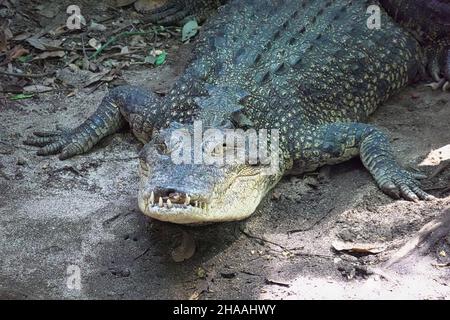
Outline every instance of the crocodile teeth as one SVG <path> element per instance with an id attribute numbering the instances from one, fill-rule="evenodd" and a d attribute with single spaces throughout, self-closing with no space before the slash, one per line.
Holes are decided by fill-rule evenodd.
<path id="1" fill-rule="evenodd" d="M 184 202 L 185 205 L 189 205 L 190 201 L 190 198 L 188 194 L 186 196 L 185 204 Z"/>
<path id="2" fill-rule="evenodd" d="M 149 200 L 151 205 L 155 204 L 154 203 L 154 193 L 152 190 L 151 195 Z"/>
<path id="3" fill-rule="evenodd" d="M 195 201 L 195 207 L 198 207 L 198 201 Z"/>
<path id="4" fill-rule="evenodd" d="M 167 201 L 167 206 L 169 209 L 172 208 L 172 203 L 169 198 Z"/>
<path id="5" fill-rule="evenodd" d="M 159 206 L 162 207 L 163 207 L 163 200 L 161 196 L 159 199 Z"/>

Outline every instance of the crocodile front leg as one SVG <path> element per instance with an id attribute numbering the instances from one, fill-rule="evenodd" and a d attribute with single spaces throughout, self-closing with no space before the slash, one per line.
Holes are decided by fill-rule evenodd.
<path id="1" fill-rule="evenodd" d="M 303 143 L 297 143 L 294 148 L 295 158 L 299 161 L 307 165 L 316 167 L 327 164 L 335 164 L 349 159 L 359 154 L 364 165 L 371 173 L 381 190 L 387 194 L 395 198 L 403 198 L 413 201 L 434 199 L 434 197 L 421 190 L 420 185 L 417 179 L 426 178 L 421 174 L 413 173 L 401 168 L 393 156 L 387 136 L 372 125 L 360 123 L 334 123 L 316 127 L 306 128 L 306 137 Z"/>
<path id="2" fill-rule="evenodd" d="M 161 113 L 165 111 L 158 107 L 159 98 L 152 93 L 138 87 L 126 86 L 123 86 L 112 89 L 104 98 L 95 113 L 89 117 L 86 121 L 76 128 L 65 132 L 35 132 L 33 137 L 29 137 L 23 144 L 41 147 L 36 154 L 43 155 L 59 154 L 59 158 L 62 160 L 87 152 L 103 138 L 115 132 L 124 126 L 129 123 L 135 135 L 142 141 L 147 141 L 150 137 L 153 124 L 160 122 Z"/>
<path id="3" fill-rule="evenodd" d="M 180 23 L 184 19 L 190 16 L 195 16 L 199 22 L 203 22 L 213 11 L 226 2 L 226 0 L 169 0 L 169 2 L 161 7 L 149 12 L 149 16 L 145 20 L 149 22 L 157 23 L 161 25 L 168 25 Z"/>

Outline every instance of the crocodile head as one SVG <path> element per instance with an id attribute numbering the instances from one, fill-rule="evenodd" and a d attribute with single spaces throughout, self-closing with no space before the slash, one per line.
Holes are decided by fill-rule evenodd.
<path id="1" fill-rule="evenodd" d="M 212 136 L 205 131 L 200 143 L 193 132 L 195 125 L 180 127 L 172 127 L 161 131 L 142 149 L 140 157 L 140 176 L 139 207 L 143 213 L 153 218 L 164 221 L 181 224 L 195 224 L 239 220 L 245 219 L 254 212 L 263 197 L 281 179 L 281 171 L 278 167 L 263 164 L 253 161 L 226 160 L 232 154 L 236 154 L 243 145 L 236 142 L 234 146 L 226 138 L 217 138 L 223 130 L 217 130 Z M 195 158 L 197 153 L 204 156 L 200 158 Z"/>

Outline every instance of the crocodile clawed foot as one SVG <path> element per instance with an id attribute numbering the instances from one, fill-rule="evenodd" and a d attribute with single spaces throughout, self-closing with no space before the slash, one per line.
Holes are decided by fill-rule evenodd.
<path id="1" fill-rule="evenodd" d="M 434 90 L 438 90 L 442 89 L 443 92 L 450 91 L 450 50 L 449 48 L 441 59 L 440 63 L 438 54 L 434 54 L 430 60 L 428 67 L 428 71 L 432 78 L 433 78 L 434 82 L 428 84 L 425 86 L 430 87 Z"/>
<path id="2" fill-rule="evenodd" d="M 447 92 L 445 91 L 450 91 L 450 80 L 446 80 L 445 78 L 442 78 L 437 81 L 425 85 L 428 87 L 432 88 L 433 90 L 437 90 L 442 89 L 442 91 Z"/>
<path id="3" fill-rule="evenodd" d="M 437 90 L 443 87 L 444 83 L 445 83 L 445 79 L 443 78 L 437 81 L 429 83 L 424 86 L 429 87 L 433 90 Z"/>
<path id="4" fill-rule="evenodd" d="M 59 159 L 64 160 L 87 151 L 91 146 L 87 140 L 82 138 L 84 136 L 68 130 L 63 131 L 47 132 L 35 132 L 23 142 L 26 145 L 35 146 L 40 148 L 37 152 L 37 156 L 43 156 L 59 154 Z"/>
<path id="5" fill-rule="evenodd" d="M 394 198 L 403 198 L 407 200 L 417 202 L 420 200 L 425 200 L 429 201 L 435 199 L 435 197 L 427 193 L 421 189 L 420 184 L 417 180 L 427 178 L 424 175 L 407 171 L 399 168 L 392 168 L 385 171 L 375 178 L 382 191 Z"/>
<path id="6" fill-rule="evenodd" d="M 70 142 L 69 136 L 70 135 L 66 132 L 55 131 L 57 132 L 34 132 L 32 136 L 28 137 L 23 143 L 27 145 L 35 146 L 41 148 L 37 151 L 37 155 L 44 156 L 48 155 L 52 155 L 60 153 Z"/>

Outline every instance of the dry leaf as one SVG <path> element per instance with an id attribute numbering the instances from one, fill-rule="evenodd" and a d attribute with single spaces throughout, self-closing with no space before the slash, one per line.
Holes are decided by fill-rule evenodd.
<path id="1" fill-rule="evenodd" d="M 94 38 L 91 38 L 88 42 L 89 45 L 93 48 L 97 50 L 101 47 L 101 43 Z"/>
<path id="2" fill-rule="evenodd" d="M 106 26 L 102 24 L 91 21 L 91 23 L 89 27 L 88 28 L 89 31 L 98 31 L 102 32 L 107 30 Z"/>
<path id="3" fill-rule="evenodd" d="M 40 93 L 47 92 L 53 90 L 53 88 L 51 87 L 40 85 L 28 85 L 30 86 L 25 86 L 23 89 L 24 92 L 29 93 Z"/>
<path id="4" fill-rule="evenodd" d="M 355 253 L 377 254 L 382 252 L 386 250 L 386 246 L 382 244 L 370 243 L 356 243 L 337 241 L 332 242 L 332 246 L 335 250 L 340 251 L 345 251 Z"/>
<path id="5" fill-rule="evenodd" d="M 8 40 L 10 40 L 13 36 L 9 28 L 7 27 L 3 27 L 1 28 L 0 29 L 0 52 L 3 52 L 7 50 L 8 46 Z"/>
<path id="6" fill-rule="evenodd" d="M 183 230 L 183 234 L 181 244 L 176 248 L 172 251 L 172 259 L 176 262 L 181 262 L 189 259 L 194 255 L 196 248 L 195 240 L 192 235 L 184 231 Z"/>
<path id="7" fill-rule="evenodd" d="M 58 57 L 60 58 L 65 56 L 65 52 L 60 50 L 58 51 L 46 51 L 38 55 L 32 59 L 32 61 L 45 59 L 49 58 L 53 58 Z"/>
<path id="8" fill-rule="evenodd" d="M 109 69 L 107 69 L 99 73 L 95 74 L 89 79 L 86 82 L 83 86 L 83 87 L 87 87 L 101 80 L 103 82 L 108 82 L 113 80 L 114 79 L 114 75 L 107 75 L 109 74 L 111 70 Z"/>
<path id="9" fill-rule="evenodd" d="M 32 37 L 25 40 L 29 43 L 29 44 L 35 48 L 43 51 L 50 50 L 59 50 L 63 49 L 59 46 L 63 43 L 62 42 L 61 40 L 53 40 L 45 38 L 40 38 Z"/>
<path id="10" fill-rule="evenodd" d="M 150 51 L 150 55 L 154 56 L 155 57 L 156 57 L 162 54 L 164 52 L 161 50 L 157 49 L 153 49 Z"/>
<path id="11" fill-rule="evenodd" d="M 21 41 L 25 40 L 30 37 L 32 36 L 32 34 L 28 32 L 23 32 L 21 33 L 20 33 L 12 38 L 12 40 L 17 41 Z"/>
<path id="12" fill-rule="evenodd" d="M 61 11 L 57 3 L 51 2 L 37 6 L 36 9 L 37 9 L 39 14 L 45 17 L 50 19 L 53 18 Z"/>
<path id="13" fill-rule="evenodd" d="M 26 55 L 30 52 L 28 50 L 23 48 L 22 46 L 18 45 L 19 46 L 15 46 L 9 53 L 9 56 L 10 60 L 13 60 L 18 58 L 24 55 Z"/>

